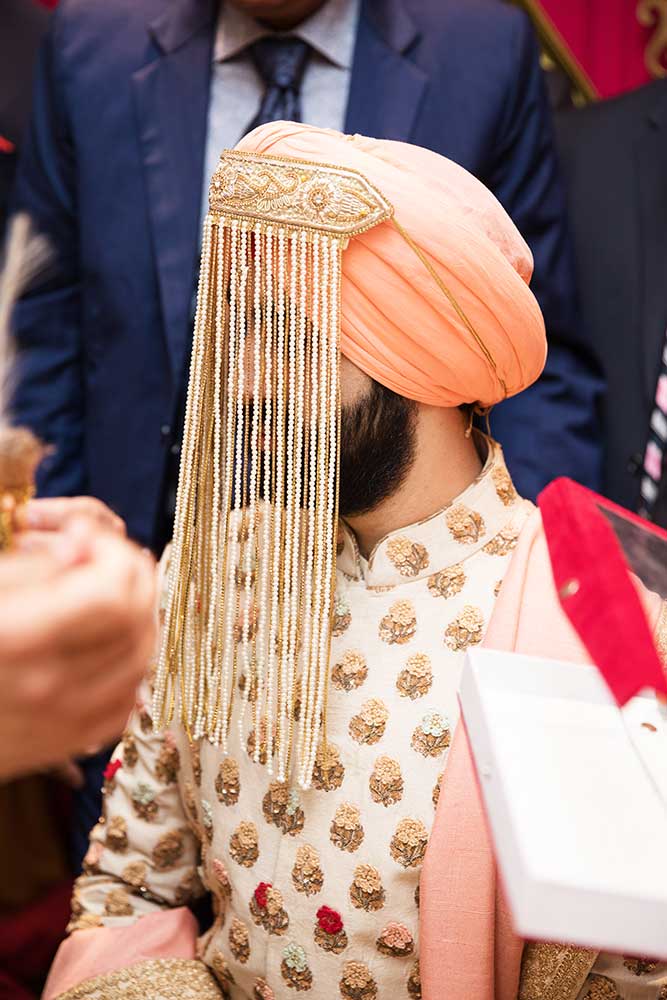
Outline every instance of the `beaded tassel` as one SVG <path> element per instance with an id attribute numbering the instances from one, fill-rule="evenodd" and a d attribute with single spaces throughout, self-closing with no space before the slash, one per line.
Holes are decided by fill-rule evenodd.
<path id="1" fill-rule="evenodd" d="M 156 726 L 168 725 L 176 711 L 193 739 L 204 737 L 227 750 L 234 710 L 241 740 L 249 706 L 255 739 L 254 758 L 259 761 L 264 740 L 270 770 L 283 782 L 293 773 L 304 788 L 309 786 L 321 728 L 328 672 L 335 552 L 338 445 L 338 298 L 342 244 L 336 237 L 212 216 L 206 219 L 193 353 L 163 641 L 155 686 Z"/>
<path id="2" fill-rule="evenodd" d="M 391 217 L 391 205 L 358 173 L 325 165 L 225 151 L 211 183 L 209 212 L 204 227 L 197 307 L 163 637 L 155 681 L 154 714 L 156 730 L 178 717 L 192 740 L 205 738 L 227 751 L 233 723 L 239 741 L 244 742 L 246 722 L 253 726 L 246 745 L 256 762 L 264 761 L 280 781 L 296 780 L 304 789 L 310 786 L 318 744 L 325 742 L 338 500 L 340 301 L 342 252 L 349 238 Z"/>

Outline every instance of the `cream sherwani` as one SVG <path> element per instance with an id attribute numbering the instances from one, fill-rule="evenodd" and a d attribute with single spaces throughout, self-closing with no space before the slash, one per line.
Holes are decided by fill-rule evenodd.
<path id="1" fill-rule="evenodd" d="M 93 833 L 86 869 L 76 888 L 73 926 L 124 925 L 157 908 L 185 904 L 206 890 L 213 894 L 216 917 L 212 928 L 199 940 L 199 953 L 231 1000 L 282 1000 L 302 992 L 316 1000 L 421 997 L 419 973 L 419 877 L 458 712 L 457 691 L 465 649 L 481 643 L 511 554 L 532 506 L 516 496 L 498 447 L 492 445 L 481 476 L 445 510 L 383 539 L 367 560 L 360 556 L 353 536 L 345 527 L 340 535 L 327 738 L 318 755 L 310 791 L 280 785 L 269 773 L 264 733 L 247 732 L 241 741 L 234 718 L 230 756 L 204 741 L 191 747 L 180 728 L 156 738 L 145 701 L 134 714 L 107 781 L 104 818 Z M 667 994 L 640 987 L 657 981 L 655 968 L 602 959 L 580 995 L 587 1000 L 664 1000 Z M 613 992 L 619 969 L 632 981 L 632 992 Z M 259 738 L 262 764 L 251 760 Z"/>

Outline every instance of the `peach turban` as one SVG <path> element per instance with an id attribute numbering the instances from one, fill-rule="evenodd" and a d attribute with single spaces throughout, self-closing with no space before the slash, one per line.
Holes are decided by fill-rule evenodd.
<path id="1" fill-rule="evenodd" d="M 461 166 L 431 151 L 406 143 L 355 136 L 288 122 L 278 122 L 256 128 L 239 142 L 238 149 L 337 165 L 361 172 L 394 207 L 394 217 L 403 233 L 390 220 L 353 239 L 343 256 L 341 352 L 371 377 L 397 393 L 423 403 L 450 407 L 469 402 L 489 406 L 523 390 L 538 378 L 546 359 L 546 336 L 540 308 L 528 286 L 533 265 L 531 252 L 504 209 L 490 192 Z"/>

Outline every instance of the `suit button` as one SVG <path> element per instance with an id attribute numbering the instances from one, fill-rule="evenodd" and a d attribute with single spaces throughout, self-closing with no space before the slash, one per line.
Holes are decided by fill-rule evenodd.
<path id="1" fill-rule="evenodd" d="M 643 467 L 643 455 L 641 452 L 637 452 L 632 455 L 628 461 L 627 468 L 628 472 L 633 475 L 637 475 Z"/>
<path id="2" fill-rule="evenodd" d="M 175 444 L 171 446 L 170 451 L 172 455 L 177 456 L 180 454 L 180 450 L 181 450 L 180 444 Z"/>
<path id="3" fill-rule="evenodd" d="M 169 437 L 171 433 L 171 426 L 166 424 L 162 425 L 160 433 L 163 440 Z"/>

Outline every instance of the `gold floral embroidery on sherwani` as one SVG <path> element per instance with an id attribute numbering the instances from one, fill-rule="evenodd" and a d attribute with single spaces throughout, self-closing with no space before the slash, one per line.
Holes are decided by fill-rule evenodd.
<path id="1" fill-rule="evenodd" d="M 270 741 L 276 719 L 262 719 L 255 733 L 255 718 L 240 732 L 236 713 L 231 720 L 229 755 L 203 740 L 191 749 L 182 729 L 156 737 L 134 716 L 126 736 L 123 762 L 105 796 L 107 820 L 94 834 L 95 873 L 79 882 L 79 920 L 127 924 L 163 905 L 187 904 L 201 890 L 197 870 L 215 902 L 215 923 L 200 941 L 199 952 L 230 1000 L 286 1000 L 300 994 L 312 1000 L 418 999 L 421 995 L 419 971 L 419 879 L 459 710 L 457 692 L 466 649 L 482 642 L 495 602 L 495 591 L 511 560 L 511 545 L 533 508 L 513 493 L 499 447 L 491 445 L 481 476 L 447 508 L 380 541 L 368 559 L 361 556 L 352 534 L 343 523 L 339 534 L 326 740 L 318 745 L 310 789 L 279 781 Z M 309 695 L 297 686 L 289 702 L 293 714 Z"/>
<path id="2" fill-rule="evenodd" d="M 528 943 L 524 949 L 519 996 L 519 1000 L 575 1000 L 597 957 L 598 953 L 563 945 L 544 943 Z"/>

